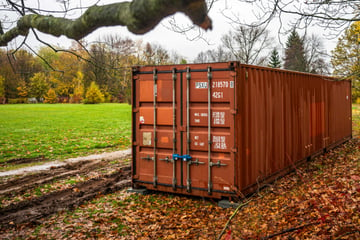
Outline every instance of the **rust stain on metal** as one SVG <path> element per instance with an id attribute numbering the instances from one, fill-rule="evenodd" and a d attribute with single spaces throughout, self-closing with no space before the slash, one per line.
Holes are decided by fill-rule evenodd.
<path id="1" fill-rule="evenodd" d="M 285 174 L 291 166 L 344 142 L 351 137 L 351 81 L 337 81 L 333 78 L 303 73 L 246 65 L 235 62 L 221 63 L 138 67 L 133 68 L 133 183 L 151 189 L 162 191 L 217 198 L 234 195 L 236 189 L 245 194 L 255 190 L 259 181 L 270 181 L 276 176 Z"/>

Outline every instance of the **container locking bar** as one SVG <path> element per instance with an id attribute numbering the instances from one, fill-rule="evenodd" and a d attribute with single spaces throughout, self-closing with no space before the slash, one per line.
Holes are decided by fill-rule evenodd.
<path id="1" fill-rule="evenodd" d="M 211 158 L 211 147 L 212 143 L 211 138 L 211 118 L 212 120 L 211 113 L 211 84 L 212 76 L 211 67 L 208 67 L 207 71 L 208 89 L 208 194 L 211 195 L 213 186 L 212 181 L 212 176 L 211 163 L 212 165 Z"/>
<path id="2" fill-rule="evenodd" d="M 188 156 L 190 157 L 190 142 L 191 144 L 190 135 L 190 84 L 191 76 L 190 67 L 187 67 L 186 70 L 186 78 L 187 82 L 186 91 L 186 127 L 187 147 L 187 154 L 183 156 L 189 155 Z M 191 165 L 190 161 L 187 161 L 187 192 L 191 192 L 191 186 L 190 169 L 190 165 Z"/>
<path id="3" fill-rule="evenodd" d="M 176 83 L 177 77 L 176 68 L 173 68 L 172 71 L 172 87 L 173 92 L 172 96 L 173 112 L 173 154 L 177 153 L 176 152 Z M 177 179 L 176 178 L 176 162 L 173 158 L 172 160 L 173 166 L 173 175 L 172 186 L 173 190 L 176 190 Z"/>
<path id="4" fill-rule="evenodd" d="M 154 124 L 153 128 L 154 134 L 154 158 L 154 179 L 153 184 L 156 189 L 157 186 L 157 182 L 158 178 L 157 173 L 157 163 L 156 159 L 157 135 L 156 129 L 157 123 L 157 111 L 156 107 L 157 101 L 157 82 L 158 78 L 157 71 L 155 68 L 153 71 L 153 80 L 154 84 L 153 89 L 154 92 L 153 105 L 154 110 L 153 108 L 154 114 L 153 112 L 154 118 Z"/>

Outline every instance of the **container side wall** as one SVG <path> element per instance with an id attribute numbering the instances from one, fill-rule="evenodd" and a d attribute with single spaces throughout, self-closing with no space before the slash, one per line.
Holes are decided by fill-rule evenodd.
<path id="1" fill-rule="evenodd" d="M 351 81 L 339 81 L 337 82 L 333 82 L 328 86 L 327 91 L 329 102 L 328 100 L 329 112 L 329 133 L 328 144 L 332 145 L 342 141 L 346 138 L 351 137 L 352 126 L 351 123 Z"/>
<path id="2" fill-rule="evenodd" d="M 246 65 L 242 65 L 239 72 L 238 105 L 239 113 L 236 120 L 240 128 L 237 134 L 239 145 L 237 157 L 237 184 L 243 192 L 252 191 L 262 181 L 280 174 L 303 160 L 323 151 L 328 146 L 351 137 L 351 122 L 349 82 L 345 81 L 340 82 L 330 81 L 320 76 L 272 69 Z"/>

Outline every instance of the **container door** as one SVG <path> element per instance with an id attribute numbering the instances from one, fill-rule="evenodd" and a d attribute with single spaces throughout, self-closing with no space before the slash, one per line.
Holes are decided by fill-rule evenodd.
<path id="1" fill-rule="evenodd" d="M 180 141 L 178 132 L 179 124 L 176 118 L 179 101 L 176 93 L 178 74 L 175 69 L 168 71 L 162 71 L 155 68 L 145 67 L 138 72 L 133 74 L 133 97 L 133 159 L 133 178 L 140 183 L 151 183 L 155 189 L 159 184 L 163 186 L 171 186 L 175 189 L 178 182 L 177 178 L 176 167 L 177 163 L 173 160 L 172 156 L 177 151 Z"/>
<path id="2" fill-rule="evenodd" d="M 235 137 L 234 117 L 235 113 L 235 72 L 229 68 L 226 63 L 222 63 L 220 68 L 211 68 L 204 65 L 194 65 L 190 68 L 183 65 L 176 69 L 170 66 L 148 67 L 141 67 L 133 76 L 133 159 L 133 177 L 134 181 L 152 188 L 168 191 L 184 192 L 201 191 L 201 195 L 206 195 L 214 193 L 233 192 L 234 179 Z"/>
<path id="3" fill-rule="evenodd" d="M 184 111 L 186 130 L 183 143 L 185 152 L 192 158 L 184 167 L 186 170 L 186 190 L 199 189 L 205 191 L 209 194 L 216 192 L 227 192 L 234 191 L 234 161 L 235 131 L 234 127 L 235 105 L 235 72 L 225 66 L 217 66 L 209 67 L 204 65 L 200 66 L 195 66 L 194 69 L 187 68 L 183 84 L 184 94 Z M 203 67 L 197 70 L 195 67 Z"/>

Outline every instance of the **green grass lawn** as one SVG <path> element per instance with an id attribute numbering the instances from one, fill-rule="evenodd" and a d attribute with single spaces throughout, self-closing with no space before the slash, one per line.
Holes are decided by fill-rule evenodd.
<path id="1" fill-rule="evenodd" d="M 102 152 L 124 149 L 130 147 L 131 125 L 131 106 L 127 104 L 98 104 L 94 105 L 72 104 L 23 104 L 19 105 L 0 105 L 0 163 L 14 159 L 25 158 L 42 158 L 45 160 L 59 160 L 72 157 Z"/>

